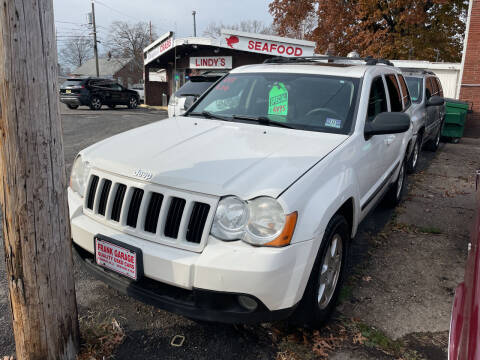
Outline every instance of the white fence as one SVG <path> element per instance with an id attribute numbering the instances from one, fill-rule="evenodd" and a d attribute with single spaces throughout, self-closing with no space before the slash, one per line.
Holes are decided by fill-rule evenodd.
<path id="1" fill-rule="evenodd" d="M 437 75 L 441 82 L 444 92 L 444 96 L 448 98 L 458 98 L 457 91 L 458 86 L 460 78 L 461 63 L 437 63 L 425 61 L 397 60 L 391 60 L 396 67 L 426 69 L 432 71 Z"/>

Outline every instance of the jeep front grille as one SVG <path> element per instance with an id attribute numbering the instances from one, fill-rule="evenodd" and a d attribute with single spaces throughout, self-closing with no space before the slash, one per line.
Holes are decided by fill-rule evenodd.
<path id="1" fill-rule="evenodd" d="M 148 240 L 194 251 L 201 251 L 205 244 L 214 215 L 212 209 L 215 209 L 218 201 L 217 197 L 178 190 L 153 184 L 149 184 L 108 174 L 91 174 L 88 184 L 84 208 L 86 214 L 111 227 L 119 229 L 123 232 Z"/>

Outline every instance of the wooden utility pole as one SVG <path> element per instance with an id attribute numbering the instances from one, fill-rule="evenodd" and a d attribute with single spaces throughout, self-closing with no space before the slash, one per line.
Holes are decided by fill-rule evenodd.
<path id="1" fill-rule="evenodd" d="M 96 76 L 99 77 L 99 67 L 98 54 L 97 37 L 96 26 L 95 13 L 94 0 L 92 0 L 91 4 L 92 8 L 92 19 L 93 31 L 94 53 L 96 68 Z"/>
<path id="2" fill-rule="evenodd" d="M 66 189 L 67 185 L 64 160 L 62 134 L 59 110 L 57 79 L 57 53 L 54 31 L 53 0 L 3 0 L 1 5 L 0 20 L 0 199 L 3 216 L 3 237 L 6 261 L 6 267 L 16 346 L 17 359 L 75 359 L 79 344 L 79 335 Z"/>

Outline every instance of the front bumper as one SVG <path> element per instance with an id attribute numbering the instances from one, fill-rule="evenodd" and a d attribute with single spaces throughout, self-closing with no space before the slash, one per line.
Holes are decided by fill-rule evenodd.
<path id="1" fill-rule="evenodd" d="M 294 312 L 296 305 L 286 309 L 271 311 L 259 300 L 255 299 L 259 306 L 251 312 L 238 304 L 238 297 L 243 294 L 228 293 L 196 289 L 188 290 L 158 282 L 144 277 L 140 281 L 135 282 L 105 269 L 95 264 L 93 255 L 74 244 L 73 248 L 76 256 L 87 270 L 97 278 L 124 294 L 143 302 L 176 314 L 199 320 L 228 323 L 246 323 L 269 322 L 286 319 Z"/>
<path id="2" fill-rule="evenodd" d="M 288 316 L 302 297 L 314 260 L 318 245 L 312 240 L 301 242 L 282 248 L 270 248 L 254 247 L 239 241 L 225 242 L 210 236 L 204 250 L 200 253 L 180 249 L 142 239 L 116 230 L 94 220 L 83 213 L 81 198 L 69 189 L 69 200 L 73 243 L 86 261 L 86 266 L 106 282 L 132 296 L 154 304 L 164 309 L 195 318 L 228 322 L 269 321 Z M 93 259 L 94 247 L 94 237 L 98 233 L 141 249 L 143 256 L 144 280 L 135 283 L 100 268 L 87 258 Z M 236 300 L 239 294 L 248 295 L 260 303 L 256 311 L 249 312 L 239 306 Z M 168 295 L 171 289 L 174 293 L 183 292 L 190 302 Z M 148 287 L 153 284 L 162 290 L 152 294 Z"/>

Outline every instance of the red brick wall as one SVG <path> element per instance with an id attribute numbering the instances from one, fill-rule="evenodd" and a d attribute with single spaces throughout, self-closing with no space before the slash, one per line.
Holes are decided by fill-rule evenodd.
<path id="1" fill-rule="evenodd" d="M 467 44 L 462 84 L 460 92 L 460 99 L 469 102 L 473 108 L 473 114 L 470 115 L 466 125 L 465 135 L 480 136 L 480 0 L 473 0 Z"/>

